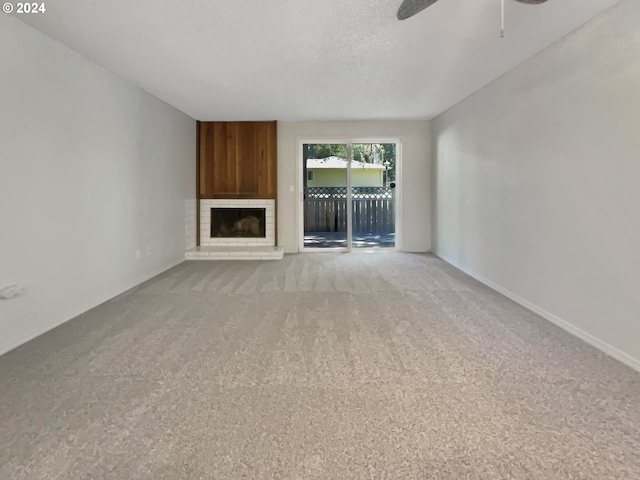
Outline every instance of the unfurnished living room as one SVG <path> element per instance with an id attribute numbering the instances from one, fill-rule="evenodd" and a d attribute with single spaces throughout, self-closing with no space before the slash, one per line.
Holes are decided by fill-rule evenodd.
<path id="1" fill-rule="evenodd" d="M 360 0 L 202 1 L 46 0 L 28 4 L 7 0 L 0 15 L 0 480 L 153 479 L 513 479 L 534 480 L 640 479 L 640 0 Z"/>

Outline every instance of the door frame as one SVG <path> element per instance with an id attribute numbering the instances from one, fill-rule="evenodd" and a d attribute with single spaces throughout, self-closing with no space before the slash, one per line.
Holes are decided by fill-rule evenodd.
<path id="1" fill-rule="evenodd" d="M 297 137 L 296 160 L 297 189 L 296 198 L 298 248 L 298 252 L 367 252 L 378 251 L 385 252 L 402 250 L 401 234 L 402 218 L 401 214 L 402 210 L 402 144 L 399 138 L 394 137 Z M 304 199 L 303 164 L 303 144 L 322 144 L 347 144 L 348 155 L 351 150 L 350 145 L 355 144 L 378 143 L 396 143 L 396 186 L 394 211 L 395 233 L 395 247 L 352 248 L 350 231 L 352 227 L 351 189 L 347 187 L 347 220 L 348 224 L 347 239 L 348 246 L 340 248 L 313 248 L 304 246 Z M 351 168 L 347 168 L 348 183 L 350 183 Z"/>

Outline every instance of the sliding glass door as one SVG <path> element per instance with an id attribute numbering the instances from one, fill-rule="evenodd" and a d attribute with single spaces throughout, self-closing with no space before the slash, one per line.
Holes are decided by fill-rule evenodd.
<path id="1" fill-rule="evenodd" d="M 353 144 L 352 145 L 351 178 L 352 231 L 352 247 L 368 249 L 377 248 L 395 248 L 395 202 L 396 184 L 395 180 L 396 162 L 396 144 L 366 143 Z"/>
<path id="2" fill-rule="evenodd" d="M 350 249 L 348 228 L 349 222 L 349 212 L 347 208 L 349 179 L 349 163 L 346 144 L 303 144 L 303 177 L 304 241 L 303 245 L 305 249 Z"/>
<path id="3" fill-rule="evenodd" d="M 336 250 L 395 248 L 395 239 L 396 151 L 397 143 L 302 143 L 302 218 L 303 228 L 302 249 L 324 251 L 329 249 Z"/>

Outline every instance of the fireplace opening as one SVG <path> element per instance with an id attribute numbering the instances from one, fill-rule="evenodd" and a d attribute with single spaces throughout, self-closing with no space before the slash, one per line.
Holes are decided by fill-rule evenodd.
<path id="1" fill-rule="evenodd" d="M 211 208 L 211 238 L 265 238 L 265 208 Z"/>

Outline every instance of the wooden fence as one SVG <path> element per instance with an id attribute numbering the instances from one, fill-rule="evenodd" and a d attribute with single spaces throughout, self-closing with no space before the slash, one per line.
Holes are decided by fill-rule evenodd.
<path id="1" fill-rule="evenodd" d="M 305 191 L 304 204 L 304 226 L 305 232 L 341 232 L 347 230 L 347 187 L 307 187 Z M 395 233 L 393 190 L 388 187 L 352 187 L 353 232 L 365 233 Z"/>

